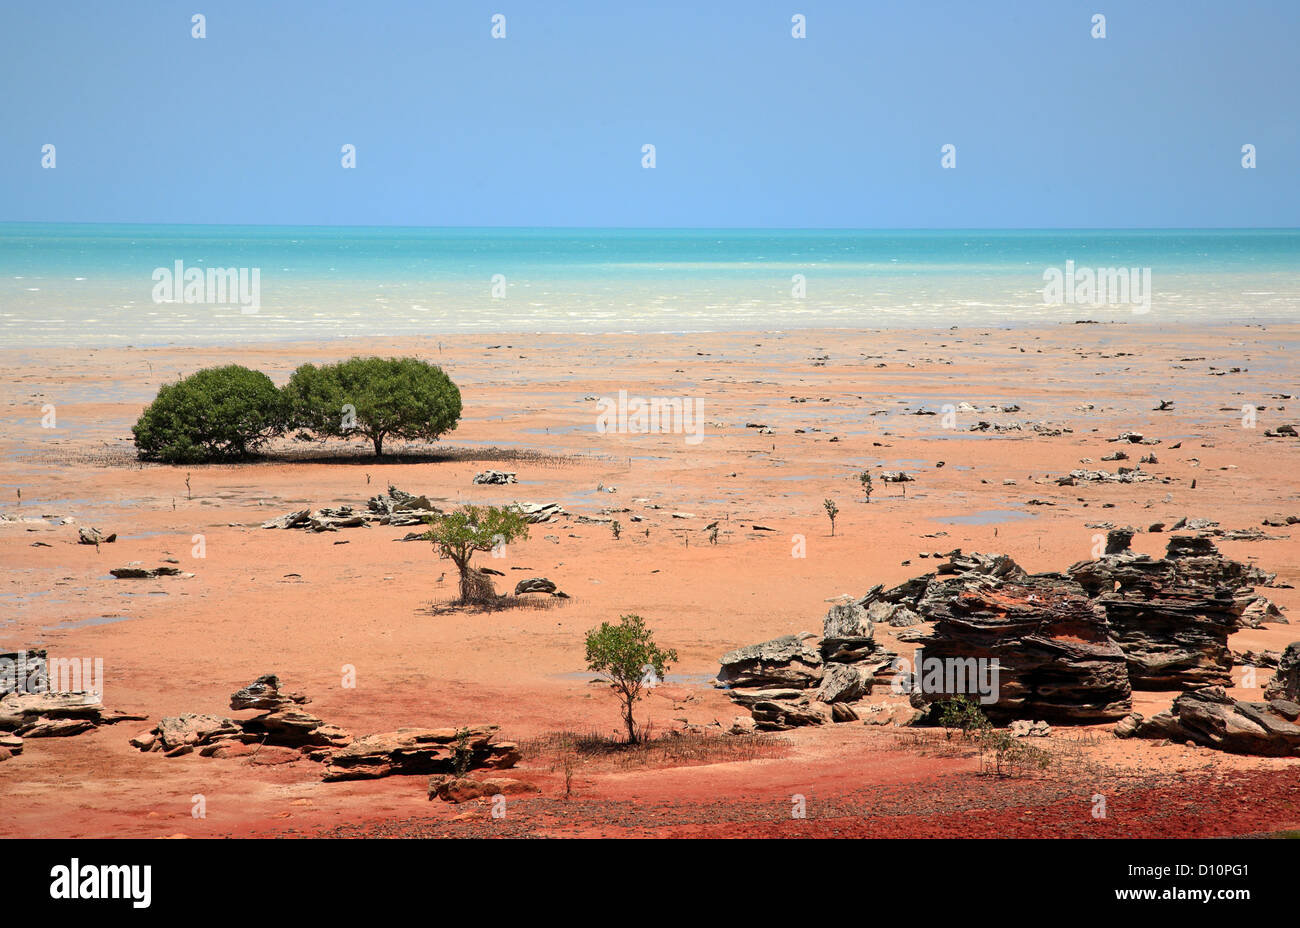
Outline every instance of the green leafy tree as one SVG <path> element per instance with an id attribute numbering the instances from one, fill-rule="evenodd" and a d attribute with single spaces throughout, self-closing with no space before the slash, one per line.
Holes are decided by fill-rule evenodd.
<path id="1" fill-rule="evenodd" d="M 991 729 L 992 725 L 978 704 L 965 695 L 957 695 L 943 701 L 939 705 L 938 723 L 944 728 L 946 738 L 951 740 L 952 730 L 961 730 L 963 740 Z"/>
<path id="2" fill-rule="evenodd" d="M 440 367 L 414 358 L 358 358 L 319 367 L 308 363 L 296 369 L 284 391 L 292 427 L 329 437 L 363 436 L 373 444 L 376 457 L 382 455 L 385 440 L 390 436 L 406 440 L 435 440 L 455 427 L 463 409 L 459 390 Z"/>
<path id="3" fill-rule="evenodd" d="M 867 502 L 869 503 L 873 488 L 873 483 L 872 478 L 869 472 L 864 471 L 859 474 L 859 480 L 861 485 Z"/>
<path id="4" fill-rule="evenodd" d="M 457 729 L 453 760 L 453 767 L 456 777 L 465 777 L 471 768 L 473 760 L 473 751 L 470 744 L 471 733 L 467 728 Z"/>
<path id="5" fill-rule="evenodd" d="M 283 397 L 267 375 L 238 365 L 201 370 L 173 384 L 163 386 L 131 430 L 140 459 L 175 464 L 187 464 L 242 459 L 285 429 Z"/>
<path id="6" fill-rule="evenodd" d="M 470 563 L 475 553 L 489 550 L 528 537 L 528 521 L 516 508 L 468 505 L 450 513 L 426 517 L 426 521 L 430 526 L 423 537 L 432 543 L 440 558 L 452 560 L 459 572 L 461 601 L 465 603 L 473 602 L 480 598 L 477 591 L 476 574 Z"/>
<path id="7" fill-rule="evenodd" d="M 676 651 L 671 649 L 661 649 L 655 644 L 652 634 L 639 615 L 623 615 L 617 625 L 606 622 L 586 634 L 586 658 L 589 670 L 605 675 L 620 698 L 630 743 L 638 742 L 638 733 L 634 719 L 634 707 L 647 683 L 647 675 L 650 671 L 659 679 L 664 679 L 671 663 L 679 660 Z"/>

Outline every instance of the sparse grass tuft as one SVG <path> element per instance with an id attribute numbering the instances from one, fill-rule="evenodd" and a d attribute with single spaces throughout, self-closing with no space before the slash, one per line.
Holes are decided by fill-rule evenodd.
<path id="1" fill-rule="evenodd" d="M 958 739 L 951 738 L 952 731 L 929 728 L 906 729 L 894 733 L 891 749 L 942 758 L 963 758 L 978 757 L 981 775 L 1013 778 L 1037 774 L 1050 774 L 1067 779 L 1085 779 L 1096 781 L 1114 776 L 1114 770 L 1090 756 L 1090 750 L 1099 744 L 1098 735 L 1088 731 L 1056 733 L 1049 739 L 1012 738 L 1008 730 L 992 728 L 986 721 L 985 727 L 973 726 Z M 950 720 L 953 729 L 961 729 L 954 715 Z"/>
<path id="2" fill-rule="evenodd" d="M 748 761 L 785 756 L 788 752 L 788 742 L 768 734 L 732 735 L 691 732 L 672 732 L 656 737 L 648 737 L 633 743 L 625 736 L 612 736 L 602 732 L 559 731 L 521 743 L 520 750 L 526 761 L 551 764 L 552 769 L 566 769 L 566 778 L 570 778 L 572 768 L 578 766 L 589 769 L 665 768 Z"/>
<path id="3" fill-rule="evenodd" d="M 1001 777 L 1021 777 L 1033 772 L 1042 772 L 1052 765 L 1053 757 L 1048 751 L 1031 744 L 1025 739 L 1015 738 L 1006 730 L 989 729 L 982 733 L 979 740 L 980 750 L 981 773 Z"/>
<path id="4" fill-rule="evenodd" d="M 545 611 L 560 607 L 572 601 L 570 598 L 534 594 L 517 596 L 506 594 L 479 602 L 463 603 L 457 598 L 433 600 L 426 601 L 418 612 L 425 615 L 436 616 L 492 613 L 517 609 Z"/>

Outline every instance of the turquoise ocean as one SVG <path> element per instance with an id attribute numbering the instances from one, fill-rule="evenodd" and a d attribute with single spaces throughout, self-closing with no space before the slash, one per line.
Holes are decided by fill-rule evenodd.
<path id="1" fill-rule="evenodd" d="M 418 334 L 533 332 L 598 333 L 1029 325 L 1089 319 L 1154 324 L 1181 322 L 1262 323 L 1300 319 L 1300 230 L 956 230 L 938 231 L 269 227 L 2 223 L 0 227 L 0 337 L 7 346 L 188 344 Z M 1044 272 L 1070 262 L 1080 268 L 1150 268 L 1150 311 L 1136 314 L 1130 305 L 1049 304 L 1044 301 Z M 224 303 L 155 300 L 156 269 L 257 268 L 261 303 L 254 314 Z"/>

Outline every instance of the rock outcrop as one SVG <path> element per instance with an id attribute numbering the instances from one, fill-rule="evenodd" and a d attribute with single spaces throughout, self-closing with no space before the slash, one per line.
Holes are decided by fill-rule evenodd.
<path id="1" fill-rule="evenodd" d="M 1027 720 L 1015 720 L 1007 727 L 1011 736 L 1016 738 L 1033 737 L 1048 737 L 1051 733 L 1051 727 L 1044 721 L 1031 722 Z"/>
<path id="2" fill-rule="evenodd" d="M 821 703 L 853 702 L 870 693 L 872 678 L 860 664 L 840 663 L 828 663 L 824 669 L 822 681 L 816 692 L 816 697 Z"/>
<path id="3" fill-rule="evenodd" d="M 262 529 L 299 529 L 314 532 L 334 532 L 340 529 L 376 525 L 407 526 L 423 525 L 431 516 L 443 514 L 443 510 L 432 503 L 427 496 L 408 493 L 390 485 L 387 492 L 370 498 L 364 511 L 349 505 L 298 510 L 262 523 Z M 529 523 L 550 522 L 569 514 L 557 503 L 540 504 L 515 502 L 511 504 Z M 492 479 L 481 482 L 494 483 L 511 483 L 515 480 Z M 503 474 L 489 470 L 488 474 L 513 478 L 513 474 Z"/>
<path id="4" fill-rule="evenodd" d="M 278 675 L 266 674 L 231 694 L 230 706 L 233 711 L 258 710 L 261 714 L 242 720 L 206 714 L 189 714 L 163 718 L 154 729 L 137 734 L 131 741 L 132 745 L 143 751 L 164 753 L 168 756 L 179 756 L 197 751 L 204 756 L 235 756 L 234 746 L 241 744 L 293 749 L 315 760 L 324 760 L 331 750 L 346 746 L 352 739 L 348 732 L 298 708 L 311 700 L 301 693 L 281 693 Z"/>
<path id="5" fill-rule="evenodd" d="M 1137 714 L 1130 715 L 1115 727 L 1116 736 L 1189 741 L 1229 753 L 1283 757 L 1300 755 L 1300 704 L 1286 699 L 1271 699 L 1263 703 L 1233 700 L 1222 687 L 1214 686 L 1182 693 L 1175 699 L 1171 710 L 1159 713 L 1148 720 Z"/>
<path id="6" fill-rule="evenodd" d="M 829 706 L 810 697 L 808 690 L 793 688 L 758 688 L 752 689 L 734 690 L 729 694 L 734 702 L 750 710 L 756 727 L 760 731 L 779 731 L 801 726 L 824 724 L 832 720 L 832 712 Z"/>
<path id="7" fill-rule="evenodd" d="M 117 539 L 117 533 L 106 534 L 97 528 L 89 527 L 80 527 L 78 530 L 78 544 L 99 546 L 97 545 L 104 544 L 114 543 Z"/>
<path id="8" fill-rule="evenodd" d="M 1105 614 L 1074 582 L 1050 576 L 1021 576 L 1017 569 L 1004 571 L 1005 580 L 969 583 L 954 594 L 932 599 L 926 611 L 936 622 L 935 632 L 922 651 L 917 652 L 911 689 L 913 705 L 920 707 L 959 695 L 977 699 L 989 718 L 1061 721 L 1087 723 L 1120 719 L 1131 709 L 1131 695 L 1124 654 L 1111 639 Z"/>
<path id="9" fill-rule="evenodd" d="M 823 660 L 834 662 L 853 662 L 867 657 L 875 652 L 874 625 L 869 607 L 873 602 L 873 594 L 878 593 L 878 586 L 860 600 L 837 603 L 831 606 L 823 620 L 823 635 L 819 648 Z"/>
<path id="10" fill-rule="evenodd" d="M 1252 628 L 1259 628 L 1266 624 L 1289 624 L 1288 620 L 1278 606 L 1263 596 L 1256 596 L 1244 609 L 1240 618 L 1241 627 Z"/>
<path id="11" fill-rule="evenodd" d="M 855 704 L 870 694 L 876 675 L 888 671 L 896 655 L 881 648 L 874 638 L 874 627 L 867 605 L 879 587 L 862 599 L 833 604 L 824 619 L 822 639 L 808 632 L 781 637 L 728 652 L 722 659 L 717 681 L 728 688 L 731 700 L 750 710 L 758 731 L 778 731 L 800 726 L 859 720 Z"/>
<path id="12" fill-rule="evenodd" d="M 806 724 L 897 716 L 864 702 L 888 671 L 901 672 L 896 682 L 911 690 L 911 705 L 921 712 L 954 695 L 975 696 L 993 720 L 1091 723 L 1121 719 L 1132 709 L 1131 689 L 1200 689 L 1229 682 L 1234 656 L 1227 646 L 1228 635 L 1247 624 L 1280 619 L 1280 613 L 1252 590 L 1273 583 L 1274 575 L 1223 557 L 1205 533 L 1170 536 L 1165 557 L 1154 558 L 1129 551 L 1134 528 L 1111 529 L 1101 558 L 1072 565 L 1066 573 L 1029 574 L 1006 555 L 953 552 L 933 571 L 885 590 L 880 584 L 859 598 L 834 603 L 826 616 L 821 641 L 808 633 L 778 638 L 724 654 L 718 679 L 736 702 L 750 708 L 759 730 L 778 730 Z M 1295 703 L 1300 682 L 1300 641 L 1284 657 L 1267 696 Z M 874 629 L 883 623 L 907 629 L 897 639 L 923 645 L 904 663 L 877 645 Z M 1242 618 L 1249 606 L 1257 618 Z M 934 629 L 907 627 L 930 623 Z M 1174 529 L 1192 525 L 1184 519 Z"/>
<path id="13" fill-rule="evenodd" d="M 281 763 L 304 758 L 324 763 L 323 780 L 375 779 L 392 774 L 454 774 L 457 778 L 474 769 L 505 769 L 513 766 L 520 757 L 517 744 L 496 739 L 497 726 L 491 725 L 438 729 L 405 728 L 355 739 L 347 732 L 301 709 L 312 700 L 304 694 L 282 691 L 278 675 L 266 674 L 231 694 L 231 710 L 260 712 L 247 720 L 199 713 L 163 718 L 157 726 L 130 739 L 139 750 L 177 756 L 196 752 L 205 757 L 247 757 L 254 763 Z"/>
<path id="14" fill-rule="evenodd" d="M 131 745 L 143 751 L 159 751 L 171 756 L 187 754 L 202 746 L 239 738 L 242 733 L 241 727 L 233 720 L 229 718 L 204 714 L 185 714 L 179 716 L 163 717 L 153 729 L 138 734 L 130 740 Z"/>
<path id="15" fill-rule="evenodd" d="M 823 660 L 820 651 L 810 643 L 816 637 L 807 632 L 796 635 L 789 635 L 734 650 L 722 656 L 718 681 L 734 688 L 772 688 L 804 689 L 820 685 L 823 671 Z"/>
<path id="16" fill-rule="evenodd" d="M 423 524 L 427 517 L 440 514 L 442 510 L 431 503 L 426 496 L 408 493 L 390 485 L 386 494 L 380 494 L 369 499 L 365 510 L 356 509 L 350 505 L 298 510 L 262 523 L 262 529 L 299 529 L 315 532 L 333 532 L 343 528 L 361 527 L 372 524 L 402 526 Z"/>
<path id="17" fill-rule="evenodd" d="M 519 581 L 516 585 L 514 592 L 516 596 L 528 593 L 536 593 L 555 594 L 557 590 L 556 584 L 548 579 L 540 577 L 533 577 Z"/>
<path id="18" fill-rule="evenodd" d="M 1131 483 L 1151 481 L 1159 479 L 1162 483 L 1171 483 L 1171 478 L 1165 477 L 1158 478 L 1152 474 L 1142 471 L 1140 466 L 1133 467 L 1119 467 L 1115 473 L 1099 470 L 1091 470 L 1077 469 L 1072 471 L 1067 475 L 1057 478 L 1058 485 L 1065 486 L 1074 486 L 1081 482 Z"/>
<path id="19" fill-rule="evenodd" d="M 0 761 L 8 760 L 19 755 L 23 752 L 24 743 L 21 737 L 11 734 L 0 733 Z"/>
<path id="20" fill-rule="evenodd" d="M 935 572 L 911 579 L 887 591 L 874 590 L 865 597 L 873 611 L 883 602 L 909 611 L 922 621 L 937 623 L 923 648 L 909 657 L 911 678 L 900 682 L 912 690 L 911 703 L 919 709 L 960 694 L 979 701 L 991 717 L 1087 722 L 1117 719 L 1130 709 L 1131 699 L 1122 653 L 1111 640 L 1105 618 L 1078 585 L 1057 574 L 1029 575 L 1013 559 L 1001 554 L 965 553 L 954 549 Z"/>
<path id="21" fill-rule="evenodd" d="M 47 651 L 43 649 L 26 649 L 17 651 L 0 653 L 0 698 L 12 692 L 32 692 L 34 683 L 36 688 L 44 688 L 48 679 L 47 660 Z"/>
<path id="22" fill-rule="evenodd" d="M 143 716 L 104 709 L 100 694 L 93 692 L 43 692 L 11 692 L 0 699 L 0 732 L 8 732 L 21 738 L 58 737 L 76 735 L 104 725 L 130 720 L 141 721 Z"/>
<path id="23" fill-rule="evenodd" d="M 367 735 L 333 754 L 323 774 L 324 781 L 373 779 L 395 774 L 458 774 L 475 769 L 505 769 L 514 766 L 520 757 L 517 745 L 512 742 L 496 740 L 497 725 L 478 725 L 464 728 L 402 728 L 395 731 Z"/>
<path id="24" fill-rule="evenodd" d="M 275 711 L 293 706 L 310 703 L 310 698 L 300 693 L 281 693 L 279 677 L 274 674 L 268 674 L 260 677 L 252 683 L 232 693 L 229 707 L 235 711 L 250 709 Z"/>
<path id="25" fill-rule="evenodd" d="M 892 627 L 901 628 L 911 627 L 920 624 L 925 620 L 911 608 L 901 603 L 890 603 L 883 600 L 869 604 L 867 615 L 874 625 L 888 625 Z"/>
<path id="26" fill-rule="evenodd" d="M 557 503 L 540 504 L 536 503 L 513 503 L 513 508 L 517 509 L 524 517 L 526 521 L 533 524 L 550 522 L 569 514 Z"/>
<path id="27" fill-rule="evenodd" d="M 1287 646 L 1278 662 L 1276 673 L 1266 688 L 1264 694 L 1266 699 L 1281 699 L 1300 704 L 1300 640 Z"/>
<path id="28" fill-rule="evenodd" d="M 1105 610 L 1113 638 L 1125 652 L 1131 685 L 1137 689 L 1181 689 L 1230 684 L 1232 659 L 1227 637 L 1240 626 L 1242 613 L 1254 598 L 1252 586 L 1272 579 L 1254 568 L 1221 557 L 1208 536 L 1171 536 L 1165 559 L 1133 554 L 1125 548 L 1092 561 L 1076 563 L 1067 571 Z"/>
<path id="29" fill-rule="evenodd" d="M 260 738 L 260 743 L 302 750 L 314 759 L 325 759 L 330 749 L 343 747 L 351 743 L 352 737 L 348 732 L 315 716 L 300 710 L 284 708 L 241 722 L 244 738 Z"/>
<path id="30" fill-rule="evenodd" d="M 22 752 L 23 738 L 58 737 L 71 736 L 94 730 L 99 726 L 131 720 L 143 720 L 144 716 L 106 709 L 102 702 L 102 693 L 84 687 L 103 684 L 92 682 L 79 666 L 69 669 L 66 662 L 55 661 L 57 680 L 51 681 L 50 659 L 45 649 L 36 648 L 0 653 L 0 748 L 12 755 Z M 51 685 L 65 689 L 51 689 Z"/>

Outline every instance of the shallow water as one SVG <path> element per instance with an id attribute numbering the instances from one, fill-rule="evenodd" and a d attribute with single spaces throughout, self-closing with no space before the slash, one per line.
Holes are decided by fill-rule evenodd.
<path id="1" fill-rule="evenodd" d="M 0 223 L 0 334 L 9 345 L 209 343 L 460 332 L 637 332 L 1021 324 L 1096 319 L 1141 323 L 1181 319 L 1209 321 L 1291 319 L 1300 311 L 1300 230 L 1116 231 L 970 231 L 499 229 L 442 229 L 355 227 L 267 227 Z M 1044 273 L 1069 261 L 1088 268 L 1151 268 L 1150 311 L 1135 314 L 1132 305 L 1046 304 Z M 155 270 L 245 268 L 261 275 L 257 309 L 214 293 L 208 302 L 155 301 Z M 804 276 L 805 295 L 794 296 L 794 275 Z M 495 276 L 504 278 L 504 296 L 492 295 Z"/>
<path id="2" fill-rule="evenodd" d="M 61 631 L 115 623 L 130 620 L 132 616 L 99 616 L 86 619 L 61 623 L 55 625 L 43 626 L 41 630 L 50 631 Z"/>
<path id="3" fill-rule="evenodd" d="M 991 509 L 967 514 L 944 517 L 933 517 L 932 520 L 943 524 L 964 525 L 990 525 L 1036 518 L 1035 514 L 1015 510 Z"/>

